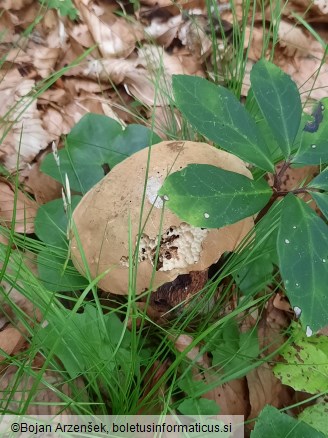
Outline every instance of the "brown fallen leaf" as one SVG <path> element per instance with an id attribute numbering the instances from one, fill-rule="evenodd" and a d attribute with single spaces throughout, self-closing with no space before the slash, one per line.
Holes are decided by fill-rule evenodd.
<path id="1" fill-rule="evenodd" d="M 293 313 L 293 309 L 292 309 L 290 304 L 285 296 L 280 292 L 278 292 L 275 296 L 273 301 L 273 305 L 276 309 L 284 311 L 284 312 Z"/>
<path id="2" fill-rule="evenodd" d="M 220 415 L 230 414 L 233 415 L 242 415 L 247 416 L 249 412 L 248 391 L 245 377 L 241 379 L 236 379 L 215 387 L 202 395 L 201 397 L 215 401 L 220 408 Z M 199 347 L 195 345 L 185 356 L 199 366 L 195 365 L 192 371 L 193 377 L 196 380 L 201 380 L 208 385 L 212 385 L 213 383 L 218 381 L 219 373 L 211 369 L 209 357 L 205 354 L 201 355 Z M 178 351 L 182 352 L 192 343 L 193 339 L 191 336 L 185 335 L 180 335 L 175 341 L 175 347 Z M 198 366 L 202 368 L 202 373 L 199 369 Z"/>
<path id="3" fill-rule="evenodd" d="M 40 363 L 39 367 L 35 364 L 30 371 L 25 371 L 13 365 L 7 367 L 2 371 L 0 379 L 0 409 L 3 410 L 5 406 L 7 412 L 20 413 L 21 406 L 23 406 L 31 395 L 31 391 L 33 387 L 33 394 L 32 398 L 29 402 L 25 413 L 28 415 L 47 415 L 70 414 L 70 409 L 66 409 L 62 412 L 64 400 L 72 397 L 72 391 L 68 383 L 64 381 L 60 373 L 54 371 L 48 370 L 39 377 L 39 369 L 44 361 L 40 359 L 34 361 Z M 82 379 L 77 379 L 72 383 L 79 392 L 79 398 L 86 400 L 85 393 L 83 390 L 84 386 Z M 60 392 L 66 396 L 65 399 L 59 396 Z"/>
<path id="4" fill-rule="evenodd" d="M 181 353 L 185 350 L 190 346 L 194 339 L 193 340 L 192 336 L 186 335 L 180 335 L 176 338 L 173 338 L 173 335 L 171 338 L 173 342 L 174 340 L 174 346 L 177 351 Z M 205 356 L 200 354 L 200 348 L 197 346 L 195 346 L 186 353 L 186 357 L 191 361 L 195 361 L 198 365 L 207 367 L 207 360 Z"/>
<path id="5" fill-rule="evenodd" d="M 74 126 L 75 122 L 73 115 L 66 114 L 66 111 L 63 110 L 63 108 L 54 108 L 49 105 L 45 111 L 44 110 L 43 117 L 43 126 L 52 137 L 56 143 L 59 142 L 61 135 L 65 135 L 69 133 L 72 127 Z"/>
<path id="6" fill-rule="evenodd" d="M 328 63 L 322 62 L 324 55 L 324 48 L 308 31 L 301 26 L 296 26 L 295 24 L 285 20 L 281 20 L 278 31 L 279 38 L 274 55 L 274 63 L 284 71 L 291 76 L 298 86 L 301 96 L 302 101 L 306 101 L 310 97 L 315 100 L 319 100 L 327 95 L 328 73 Z M 251 68 L 254 63 L 259 60 L 262 55 L 263 37 L 263 29 L 258 23 L 253 29 L 246 32 L 245 47 L 249 47 L 249 57 L 245 74 L 242 92 L 243 96 L 247 95 L 250 85 L 250 81 L 249 77 Z M 269 56 L 270 46 L 265 56 Z M 250 41 L 250 34 L 252 37 Z"/>
<path id="7" fill-rule="evenodd" d="M 303 56 L 310 55 L 319 59 L 323 56 L 323 48 L 321 44 L 312 37 L 309 33 L 305 33 L 301 28 L 287 21 L 281 20 L 278 31 L 279 40 L 279 44 L 284 50 L 284 54 L 288 57 Z"/>
<path id="8" fill-rule="evenodd" d="M 15 15 L 4 9 L 1 13 L 0 16 L 0 24 L 1 42 L 2 44 L 7 43 L 11 43 L 13 40 L 15 32 L 15 24 L 17 24 L 17 20 L 15 17 Z"/>
<path id="9" fill-rule="evenodd" d="M 284 385 L 274 376 L 271 365 L 264 360 L 264 363 L 247 374 L 246 378 L 247 380 L 251 410 L 248 419 L 256 418 L 267 403 L 278 408 L 291 404 L 291 400 L 292 394 L 289 388 Z M 280 310 L 274 307 L 273 301 L 274 297 L 267 302 L 267 307 L 258 325 L 259 348 L 262 353 L 263 358 L 269 354 L 276 352 L 285 340 L 283 332 L 289 325 L 289 319 L 286 312 Z M 271 358 L 272 361 L 277 361 L 280 356 L 277 355 Z"/>
<path id="10" fill-rule="evenodd" d="M 143 33 L 140 26 L 132 24 L 126 20 L 118 17 L 109 11 L 89 0 L 81 0 L 76 6 L 80 13 L 81 18 L 88 27 L 88 29 L 99 49 L 103 57 L 109 58 L 112 57 L 121 57 L 125 58 L 131 54 L 135 47 L 137 41 L 141 40 Z"/>
<path id="11" fill-rule="evenodd" d="M 299 87 L 299 91 L 302 99 L 304 101 L 310 97 L 315 100 L 319 100 L 327 96 L 328 84 L 328 63 L 322 63 L 322 58 L 318 58 L 310 56 L 293 58 L 293 62 L 290 62 L 290 60 L 277 52 L 275 61 L 284 71 L 290 75 Z"/>
<path id="12" fill-rule="evenodd" d="M 246 378 L 242 378 L 238 379 L 235 379 L 221 385 L 217 386 L 201 396 L 204 398 L 215 401 L 220 408 L 220 415 L 224 415 L 228 414 L 233 415 L 242 415 L 247 417 L 249 410 L 248 388 L 247 385 Z M 205 372 L 203 381 L 209 384 L 218 380 L 218 373 L 210 372 Z"/>
<path id="13" fill-rule="evenodd" d="M 167 389 L 166 383 L 161 384 L 156 392 L 157 393 L 152 393 L 149 401 L 147 400 L 147 396 L 158 382 L 164 374 L 168 368 L 170 363 L 168 359 L 163 362 L 155 361 L 152 366 L 146 374 L 145 379 L 144 377 L 145 384 L 142 397 L 138 403 L 141 407 L 138 412 L 138 415 L 158 415 L 163 412 L 165 396 Z M 143 404 L 145 399 L 146 403 Z"/>
<path id="14" fill-rule="evenodd" d="M 249 50 L 248 53 L 248 61 L 258 61 L 262 56 L 263 39 L 265 36 L 262 26 L 257 25 L 252 28 L 250 26 L 246 28 L 245 35 L 244 48 Z M 268 48 L 265 55 L 269 55 L 269 48 Z"/>
<path id="15" fill-rule="evenodd" d="M 247 380 L 249 392 L 249 399 L 251 407 L 251 411 L 248 418 L 251 419 L 256 418 L 264 407 L 268 404 L 281 409 L 285 404 L 287 389 L 274 375 L 269 364 L 264 363 L 264 364 L 253 370 L 247 375 Z"/>
<path id="16" fill-rule="evenodd" d="M 31 57 L 32 61 L 34 67 L 42 78 L 46 78 L 53 73 L 55 65 L 60 54 L 62 50 L 58 47 L 54 48 L 42 46 L 34 43 L 30 43 L 26 53 Z"/>
<path id="17" fill-rule="evenodd" d="M 292 167 L 288 168 L 281 179 L 281 185 L 280 189 L 284 191 L 292 191 L 292 190 L 305 185 L 313 179 L 319 172 L 318 166 L 306 166 L 304 167 Z M 308 204 L 314 209 L 316 209 L 316 205 L 309 194 L 304 194 L 302 198 L 306 201 L 312 201 Z M 268 177 L 268 181 L 271 186 L 273 183 L 273 176 L 270 174 Z M 276 167 L 276 171 L 279 172 L 283 165 L 283 163 L 279 163 Z"/>
<path id="18" fill-rule="evenodd" d="M 321 13 L 322 14 L 326 16 L 326 20 L 328 21 L 328 4 L 327 0 L 314 0 L 314 4 L 318 9 Z"/>
<path id="19" fill-rule="evenodd" d="M 16 208 L 16 212 L 14 226 L 15 231 L 21 233 L 34 233 L 34 219 L 38 208 L 37 204 L 21 191 L 16 189 L 8 182 L 4 178 L 0 178 L 0 223 L 8 227 L 11 227 L 12 220 L 15 208 Z"/>
<path id="20" fill-rule="evenodd" d="M 283 15 L 291 20 L 295 17 L 292 15 L 296 13 L 302 16 L 308 23 L 315 20 L 317 22 L 324 21 L 328 22 L 328 5 L 327 0 L 315 0 L 310 2 L 306 0 L 294 0 L 286 3 L 284 7 Z"/>
<path id="21" fill-rule="evenodd" d="M 0 350 L 4 351 L 8 356 L 13 355 L 18 353 L 23 346 L 26 340 L 22 333 L 16 328 L 10 324 L 6 326 L 3 330 L 0 331 Z M 0 354 L 0 363 L 6 359 L 6 357 Z"/>
<path id="22" fill-rule="evenodd" d="M 6 10 L 14 10 L 16 11 L 21 9 L 26 6 L 31 4 L 34 0 L 1 0 L 1 7 Z"/>
<path id="23" fill-rule="evenodd" d="M 54 179 L 50 177 L 44 173 L 40 171 L 40 166 L 45 154 L 43 154 L 40 158 L 37 163 L 35 163 L 29 171 L 28 176 L 25 182 L 25 186 L 28 191 L 32 193 L 38 204 L 41 205 L 53 200 L 61 197 L 61 184 Z"/>
<path id="24" fill-rule="evenodd" d="M 151 41 L 155 41 L 161 46 L 166 48 L 170 46 L 173 41 L 178 35 L 179 30 L 183 23 L 183 19 L 181 14 L 169 18 L 168 20 L 163 22 L 161 18 L 151 20 L 150 24 L 145 28 L 146 37 Z"/>
<path id="25" fill-rule="evenodd" d="M 34 159 L 37 154 L 48 145 L 51 139 L 50 135 L 43 129 L 40 117 L 40 113 L 37 107 L 37 101 L 30 95 L 35 84 L 33 80 L 22 78 L 18 70 L 14 69 L 4 74 L 0 81 L 0 100 L 2 103 L 0 110 L 0 116 L 4 117 L 0 129 L 0 137 L 4 136 L 0 149 L 0 156 L 9 170 L 16 170 L 17 168 L 23 168 Z"/>
<path id="26" fill-rule="evenodd" d="M 88 48 L 92 47 L 95 43 L 87 25 L 88 24 L 77 24 L 69 23 L 67 27 L 68 34 L 79 44 L 84 48 Z"/>

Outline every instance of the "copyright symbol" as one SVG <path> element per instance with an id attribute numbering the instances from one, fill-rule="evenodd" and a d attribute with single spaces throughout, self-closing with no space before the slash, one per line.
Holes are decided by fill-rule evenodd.
<path id="1" fill-rule="evenodd" d="M 19 423 L 13 423 L 11 426 L 11 431 L 14 432 L 18 432 L 20 430 L 20 426 Z"/>

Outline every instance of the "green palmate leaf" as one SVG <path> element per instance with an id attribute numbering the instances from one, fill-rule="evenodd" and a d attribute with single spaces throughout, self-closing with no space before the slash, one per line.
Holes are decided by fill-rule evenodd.
<path id="1" fill-rule="evenodd" d="M 322 219 L 304 202 L 292 194 L 288 194 L 283 202 L 282 213 L 277 240 L 277 247 L 280 270 L 286 289 L 288 297 L 294 309 L 301 313 L 301 322 L 307 329 L 309 336 L 313 332 L 327 325 L 328 321 L 327 295 L 328 273 L 328 227 Z"/>
<path id="2" fill-rule="evenodd" d="M 325 435 L 316 430 L 307 424 L 290 416 L 282 413 L 277 409 L 272 406 L 267 405 L 262 411 L 255 424 L 255 428 L 251 434 L 251 438 L 264 438 L 262 437 L 271 438 L 325 438 Z"/>
<path id="3" fill-rule="evenodd" d="M 265 140 L 261 135 L 254 120 L 233 94 L 225 88 L 209 82 L 202 78 L 192 76 L 178 75 L 173 76 L 173 87 L 175 99 L 177 106 L 192 125 L 201 133 L 224 149 L 257 166 L 262 169 L 269 171 L 273 171 L 273 165 L 270 159 L 270 153 Z"/>
<path id="4" fill-rule="evenodd" d="M 67 237 L 67 229 L 68 221 L 67 214 L 65 213 L 62 199 L 56 199 L 45 204 L 39 207 L 35 220 L 35 233 L 39 239 L 48 244 L 62 248 L 67 248 L 68 244 Z M 81 199 L 81 196 L 74 195 L 76 196 L 72 196 L 71 209 L 73 211 Z"/>
<path id="5" fill-rule="evenodd" d="M 168 176 L 158 194 L 163 196 L 169 209 L 190 224 L 198 227 L 215 228 L 234 223 L 259 211 L 268 201 L 272 194 L 272 190 L 264 180 L 254 181 L 243 175 L 218 168 L 214 166 L 199 164 L 191 164 L 185 168 Z"/>
<path id="6" fill-rule="evenodd" d="M 64 16 L 68 16 L 72 21 L 78 17 L 78 12 L 71 0 L 39 0 L 40 3 L 48 5 L 49 8 L 51 8 L 55 9 L 59 11 L 60 15 Z"/>
<path id="7" fill-rule="evenodd" d="M 62 183 L 65 172 L 67 173 L 70 183 L 71 188 L 76 191 L 84 193 L 88 190 L 107 174 L 109 170 L 129 156 L 138 151 L 152 144 L 158 143 L 161 139 L 147 128 L 140 125 L 129 125 L 124 129 L 118 122 L 103 115 L 89 113 L 84 116 L 73 128 L 67 137 L 67 146 L 58 153 L 60 161 L 60 167 L 57 166 L 53 154 L 49 154 L 42 163 L 41 170 Z"/>
<path id="8" fill-rule="evenodd" d="M 328 221 L 328 193 L 322 193 L 310 192 L 312 197 L 315 201 L 317 205 L 323 214 L 327 219 Z"/>
<path id="9" fill-rule="evenodd" d="M 318 165 L 328 162 L 328 98 L 324 98 L 314 108 L 311 121 L 307 122 L 303 130 L 303 134 L 301 138 L 300 148 L 292 161 L 294 163 Z"/>
<path id="10" fill-rule="evenodd" d="M 285 158 L 289 156 L 299 129 L 302 112 L 302 107 L 299 93 L 296 85 L 291 78 L 275 65 L 265 60 L 261 60 L 255 64 L 252 69 L 250 77 L 253 91 L 258 105 L 273 135 Z"/>
<path id="11" fill-rule="evenodd" d="M 249 366 L 252 365 L 259 354 L 259 346 L 257 329 L 253 329 L 241 334 L 236 323 L 232 322 L 231 324 L 227 324 L 221 332 L 216 336 L 214 340 L 210 340 L 210 350 L 213 357 L 212 365 L 224 370 L 224 372 L 232 374 L 239 373 L 239 377 L 241 377 L 249 372 Z"/>
<path id="12" fill-rule="evenodd" d="M 299 391 L 303 391 L 312 394 L 328 391 L 328 338 L 324 336 L 313 337 L 308 338 L 305 335 L 301 336 L 296 336 L 293 343 L 284 347 L 280 352 L 286 362 L 277 364 L 273 370 L 276 376 L 285 384 Z"/>
<path id="13" fill-rule="evenodd" d="M 209 400 L 205 398 L 186 398 L 183 402 L 179 404 L 178 409 L 182 415 L 216 415 L 220 413 L 220 408 L 214 400 Z"/>
<path id="14" fill-rule="evenodd" d="M 37 257 L 37 266 L 40 279 L 48 290 L 57 292 L 58 291 L 70 291 L 83 289 L 88 286 L 88 281 L 83 277 L 80 274 L 73 265 L 71 261 L 69 260 L 66 267 L 66 254 L 61 254 L 48 248 L 45 248 L 40 251 Z"/>
<path id="15" fill-rule="evenodd" d="M 188 396 L 192 398 L 193 397 L 199 393 L 206 392 L 208 391 L 208 387 L 206 383 L 202 380 L 195 380 L 192 375 L 189 371 L 183 378 L 178 381 L 178 385 L 181 390 L 185 392 Z"/>
<path id="16" fill-rule="evenodd" d="M 59 322 L 52 314 L 47 317 L 48 325 L 42 330 L 38 330 L 38 337 L 42 343 L 42 348 L 47 348 L 51 349 L 57 341 L 55 353 L 60 360 L 64 365 L 71 378 L 75 378 L 87 371 L 97 373 L 102 369 L 102 373 L 106 373 L 108 379 L 113 379 L 117 385 L 117 375 L 118 371 L 125 363 L 128 364 L 127 359 L 129 355 L 127 351 L 130 345 L 130 332 L 126 329 L 124 325 L 114 313 L 109 313 L 102 316 L 104 323 L 102 325 L 97 309 L 87 303 L 83 314 L 71 314 L 69 310 L 62 309 L 64 320 Z M 88 356 L 81 351 L 80 344 L 85 345 L 85 339 L 88 339 L 88 343 L 90 350 Z M 114 356 L 113 354 L 115 349 L 118 344 L 121 346 Z M 58 343 L 58 337 L 60 337 L 60 342 Z"/>

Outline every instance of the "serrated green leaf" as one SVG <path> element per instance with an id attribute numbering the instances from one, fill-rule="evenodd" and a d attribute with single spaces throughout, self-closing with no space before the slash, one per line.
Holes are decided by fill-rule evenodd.
<path id="1" fill-rule="evenodd" d="M 267 405 L 261 412 L 255 424 L 255 428 L 251 434 L 251 438 L 325 438 L 325 435 L 317 431 L 307 424 L 281 412 L 272 406 Z"/>
<path id="2" fill-rule="evenodd" d="M 314 178 L 308 185 L 308 187 L 312 187 L 328 191 L 328 166 L 327 168 Z"/>
<path id="3" fill-rule="evenodd" d="M 322 432 L 327 438 L 328 434 L 328 423 L 327 418 L 328 408 L 328 404 L 324 402 L 305 408 L 301 413 L 298 418 L 320 432 Z"/>
<path id="4" fill-rule="evenodd" d="M 279 363 L 273 369 L 275 375 L 285 384 L 299 391 L 303 391 L 312 394 L 328 391 L 328 338 L 323 336 L 307 338 L 305 334 L 294 340 L 294 342 L 284 347 L 280 352 L 286 363 Z"/>
<path id="5" fill-rule="evenodd" d="M 292 162 L 295 163 L 313 165 L 320 165 L 328 162 L 328 98 L 323 98 L 315 107 L 313 113 L 312 120 L 305 125 L 301 139 L 300 147 Z M 307 127 L 312 126 L 309 132 Z M 318 115 L 320 111 L 321 116 Z"/>
<path id="6" fill-rule="evenodd" d="M 168 199 L 166 203 L 167 207 L 181 218 L 190 224 L 198 227 L 215 228 L 234 223 L 259 211 L 269 200 L 272 194 L 272 190 L 264 180 L 255 181 L 243 175 L 225 170 L 211 165 L 191 164 L 180 171 L 173 173 L 167 177 L 158 194 Z"/>
<path id="7" fill-rule="evenodd" d="M 322 219 L 304 202 L 292 194 L 288 194 L 283 201 L 282 213 L 277 240 L 277 248 L 280 270 L 291 305 L 301 310 L 300 318 L 304 328 L 307 327 L 308 332 L 314 332 L 328 324 L 327 292 L 328 276 L 328 227 Z"/>
<path id="8" fill-rule="evenodd" d="M 68 222 L 67 215 L 64 210 L 63 201 L 62 199 L 56 199 L 45 204 L 39 207 L 35 220 L 35 233 L 38 238 L 49 245 L 56 246 L 64 249 L 68 247 L 68 243 L 66 234 Z M 81 196 L 73 195 L 71 202 L 71 207 L 73 211 L 81 199 Z"/>
<path id="9" fill-rule="evenodd" d="M 274 167 L 270 159 L 270 153 L 265 140 L 261 135 L 254 120 L 233 94 L 225 88 L 209 82 L 202 78 L 194 76 L 176 75 L 173 78 L 173 89 L 176 103 L 178 107 L 191 124 L 202 134 L 217 144 L 222 148 L 257 166 L 262 169 L 272 172 Z"/>
<path id="10" fill-rule="evenodd" d="M 328 193 L 324 193 L 310 192 L 312 197 L 315 201 L 318 207 L 326 218 L 328 221 Z"/>
<path id="11" fill-rule="evenodd" d="M 53 154 L 48 154 L 42 163 L 41 168 L 42 171 L 60 182 L 63 181 L 66 172 L 70 182 L 71 189 L 80 192 L 85 193 L 107 174 L 110 169 L 123 160 L 134 153 L 152 144 L 158 143 L 161 139 L 147 128 L 140 125 L 129 125 L 124 129 L 118 122 L 103 115 L 88 113 L 73 127 L 67 138 L 67 146 L 58 152 L 60 163 L 60 169 L 56 163 Z"/>
<path id="12" fill-rule="evenodd" d="M 294 81 L 285 73 L 279 68 L 273 64 L 265 60 L 261 60 L 253 66 L 250 76 L 253 92 L 259 107 L 273 135 L 285 158 L 290 155 L 296 136 L 298 132 L 302 113 L 302 106 L 298 89 Z"/>

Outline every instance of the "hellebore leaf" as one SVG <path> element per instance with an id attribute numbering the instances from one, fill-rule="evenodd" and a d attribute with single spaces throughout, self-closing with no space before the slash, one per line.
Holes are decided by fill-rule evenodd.
<path id="1" fill-rule="evenodd" d="M 75 268 L 70 260 L 68 261 L 67 266 L 65 265 L 66 261 L 66 254 L 52 249 L 50 247 L 46 247 L 39 252 L 37 256 L 37 266 L 40 279 L 48 290 L 56 292 L 59 291 L 70 291 L 84 289 L 89 284 L 87 279 L 83 277 L 79 273 Z"/>
<path id="2" fill-rule="evenodd" d="M 318 207 L 327 219 L 328 221 L 328 193 L 324 193 L 310 192 L 312 197 L 315 201 Z"/>
<path id="3" fill-rule="evenodd" d="M 68 243 L 66 234 L 68 222 L 67 216 L 64 210 L 63 201 L 61 198 L 49 202 L 39 207 L 35 220 L 35 233 L 39 239 L 49 245 L 55 246 L 60 248 L 67 249 Z M 73 211 L 81 199 L 81 196 L 74 195 L 72 196 L 71 207 L 72 211 Z"/>
<path id="4" fill-rule="evenodd" d="M 157 143 L 162 140 L 157 135 L 144 126 L 138 125 L 128 125 L 125 129 L 116 121 L 106 116 L 92 113 L 88 113 L 73 127 L 66 140 L 66 147 L 58 152 L 60 162 L 60 166 L 57 165 L 53 154 L 49 154 L 44 160 L 41 166 L 42 171 L 62 183 L 66 172 L 70 182 L 71 189 L 80 192 L 85 193 L 107 174 L 111 168 L 132 154 L 150 145 Z"/>
<path id="5" fill-rule="evenodd" d="M 306 186 L 311 187 L 312 187 L 324 190 L 324 191 L 328 191 L 328 167 L 318 175 Z"/>
<path id="6" fill-rule="evenodd" d="M 104 378 L 107 383 L 111 383 L 111 388 L 117 388 L 120 384 L 119 376 L 126 379 L 131 374 L 131 370 L 136 364 L 131 364 L 129 348 L 131 341 L 130 333 L 114 312 L 99 316 L 99 310 L 87 303 L 83 313 L 74 313 L 62 308 L 60 316 L 49 312 L 47 316 L 48 325 L 38 332 L 37 336 L 44 348 L 52 349 L 56 345 L 54 353 L 64 365 L 71 378 L 75 378 L 80 375 L 91 370 L 96 366 L 101 368 L 100 379 Z"/>
<path id="7" fill-rule="evenodd" d="M 277 240 L 277 248 L 280 270 L 290 302 L 293 308 L 300 309 L 300 320 L 309 335 L 328 324 L 327 292 L 328 276 L 328 226 L 306 203 L 292 194 L 288 194 L 283 201 L 282 211 Z"/>
<path id="8" fill-rule="evenodd" d="M 173 78 L 173 89 L 176 103 L 178 107 L 191 124 L 202 134 L 217 144 L 224 149 L 236 155 L 244 160 L 257 166 L 262 169 L 272 172 L 274 168 L 270 158 L 270 152 L 266 144 L 266 139 L 261 134 L 254 120 L 233 94 L 225 88 L 214 84 L 202 78 L 194 76 L 176 75 Z"/>
<path id="9" fill-rule="evenodd" d="M 243 175 L 225 170 L 214 166 L 201 164 L 191 164 L 183 169 L 168 176 L 158 194 L 164 197 L 167 207 L 181 218 L 190 224 L 198 227 L 213 228 L 218 228 L 238 221 L 254 214 L 266 205 L 272 194 L 272 190 L 264 180 L 255 181 Z"/>
<path id="10" fill-rule="evenodd" d="M 285 158 L 287 158 L 290 154 L 300 125 L 302 113 L 302 107 L 300 97 L 297 86 L 290 76 L 285 73 L 279 68 L 273 64 L 265 60 L 261 60 L 253 66 L 250 76 L 252 86 L 252 90 L 259 107 L 275 139 Z"/>

